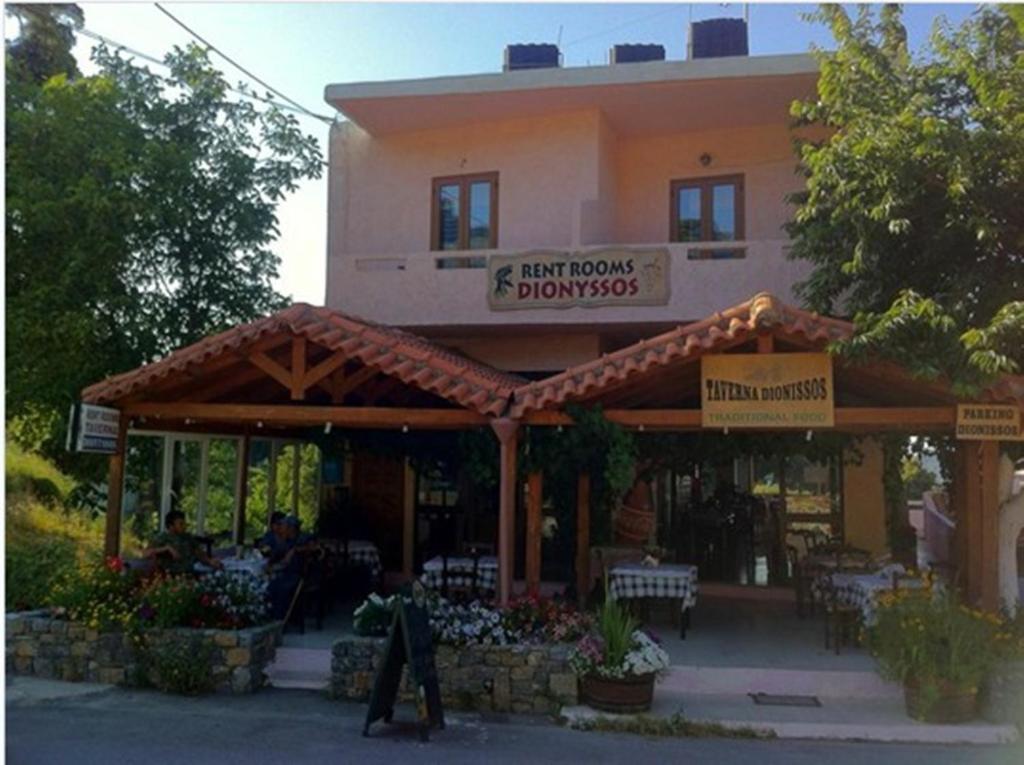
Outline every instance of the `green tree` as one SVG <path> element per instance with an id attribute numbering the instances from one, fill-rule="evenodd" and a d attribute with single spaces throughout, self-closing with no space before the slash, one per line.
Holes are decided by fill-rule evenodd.
<path id="1" fill-rule="evenodd" d="M 41 84 L 56 74 L 64 74 L 73 78 L 80 74 L 77 64 L 71 52 L 75 40 L 74 31 L 83 27 L 84 17 L 80 7 L 74 4 L 31 4 L 14 3 L 5 5 L 5 14 L 18 22 L 19 34 L 6 45 L 9 88 L 12 81 Z"/>
<path id="2" fill-rule="evenodd" d="M 792 197 L 798 208 L 788 230 L 793 240 L 792 256 L 814 264 L 809 277 L 798 289 L 813 310 L 857 316 L 858 338 L 838 350 L 855 356 L 871 353 L 896 358 L 920 376 L 946 376 L 967 396 L 998 373 L 1019 371 L 1024 360 L 1024 233 L 1024 48 L 1021 29 L 1002 8 L 983 7 L 957 30 L 937 23 L 928 49 L 915 58 L 908 50 L 899 6 L 884 5 L 879 15 L 863 5 L 854 20 L 839 5 L 826 5 L 813 16 L 829 26 L 837 44 L 833 52 L 817 52 L 821 68 L 816 99 L 793 104 L 798 124 L 824 126 L 827 138 L 800 144 L 800 159 L 807 176 L 807 190 Z"/>
<path id="3" fill-rule="evenodd" d="M 66 410 L 84 385 L 144 363 L 224 327 L 254 319 L 284 304 L 272 285 L 280 261 L 271 248 L 278 234 L 277 205 L 305 178 L 320 177 L 322 164 L 318 141 L 302 132 L 296 120 L 275 108 L 230 96 L 227 83 L 200 48 L 174 49 L 165 59 L 170 74 L 162 77 L 101 46 L 93 56 L 101 71 L 96 77 L 79 77 L 76 71 L 55 71 L 48 78 L 18 79 L 18 67 L 7 67 L 7 417 L 17 418 L 16 437 L 60 458 Z M 25 55 L 23 37 L 32 24 L 7 48 L 7 57 Z"/>

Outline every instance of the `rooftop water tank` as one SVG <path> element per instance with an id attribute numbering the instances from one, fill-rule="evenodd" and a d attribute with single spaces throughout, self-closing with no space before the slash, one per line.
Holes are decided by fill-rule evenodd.
<path id="1" fill-rule="evenodd" d="M 665 60 L 665 47 L 657 44 L 616 44 L 610 50 L 610 60 L 612 64 L 634 63 Z"/>
<path id="2" fill-rule="evenodd" d="M 743 19 L 727 18 L 720 18 L 690 23 L 689 58 L 694 59 L 748 55 L 748 35 L 747 24 Z"/>
<path id="3" fill-rule="evenodd" d="M 561 65 L 559 47 L 553 44 L 513 44 L 505 46 L 504 71 L 547 68 L 557 68 Z"/>

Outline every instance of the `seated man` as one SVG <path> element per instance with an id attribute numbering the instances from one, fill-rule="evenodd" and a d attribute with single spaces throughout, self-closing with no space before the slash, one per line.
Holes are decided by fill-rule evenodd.
<path id="1" fill-rule="evenodd" d="M 270 564 L 278 563 L 292 546 L 291 540 L 285 522 L 286 514 L 276 511 L 271 516 L 269 530 L 256 541 L 256 545 Z"/>
<path id="2" fill-rule="evenodd" d="M 309 534 L 300 534 L 301 521 L 295 516 L 281 517 L 278 527 L 271 532 L 275 536 L 273 543 L 278 545 L 277 549 L 284 549 L 283 553 L 270 558 L 272 577 L 268 587 L 268 593 L 271 603 L 271 612 L 274 619 L 283 619 L 286 615 L 296 589 L 305 574 L 305 556 L 318 551 L 319 547 Z M 283 534 L 284 541 L 283 545 L 278 534 Z"/>
<path id="3" fill-rule="evenodd" d="M 202 544 L 186 530 L 185 514 L 180 511 L 174 510 L 168 513 L 165 519 L 165 532 L 157 535 L 149 547 L 143 553 L 145 557 L 153 559 L 158 569 L 168 574 L 195 574 L 194 566 L 197 561 L 216 569 L 223 569 L 220 561 L 208 556 Z"/>

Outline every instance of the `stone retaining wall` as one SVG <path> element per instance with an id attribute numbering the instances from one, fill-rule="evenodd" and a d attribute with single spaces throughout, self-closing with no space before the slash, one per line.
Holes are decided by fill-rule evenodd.
<path id="1" fill-rule="evenodd" d="M 80 624 L 50 617 L 44 612 L 7 613 L 5 651 L 7 673 L 73 681 L 84 681 L 125 685 L 142 685 L 147 679 L 139 672 L 138 657 L 129 637 L 120 631 L 100 632 Z M 146 636 L 152 646 L 169 641 L 190 641 L 198 636 L 211 650 L 210 670 L 219 692 L 250 693 L 265 685 L 264 668 L 273 661 L 280 623 L 240 630 L 191 629 L 185 628 L 147 631 Z"/>
<path id="2" fill-rule="evenodd" d="M 554 714 L 564 705 L 576 704 L 578 696 L 577 679 L 567 662 L 569 645 L 474 646 L 459 648 L 437 645 L 435 656 L 443 703 L 449 709 Z M 349 636 L 335 642 L 332 651 L 331 695 L 335 698 L 364 701 L 369 699 L 377 670 L 383 660 L 386 639 Z M 399 698 L 406 702 L 414 696 L 404 673 Z"/>
<path id="3" fill-rule="evenodd" d="M 991 674 L 984 689 L 982 711 L 986 720 L 997 723 L 1016 723 L 1024 732 L 1024 659 L 1000 663 Z"/>

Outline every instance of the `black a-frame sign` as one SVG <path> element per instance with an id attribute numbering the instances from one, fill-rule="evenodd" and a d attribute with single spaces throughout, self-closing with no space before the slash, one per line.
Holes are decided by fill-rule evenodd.
<path id="1" fill-rule="evenodd" d="M 424 590 L 420 583 L 414 582 L 403 587 L 396 601 L 395 611 L 388 637 L 384 660 L 377 674 L 363 731 L 363 736 L 368 736 L 370 725 L 380 719 L 391 722 L 401 680 L 403 665 L 408 664 L 409 679 L 415 688 L 418 732 L 421 740 L 429 741 L 429 728 L 434 724 L 440 729 L 444 729 L 444 717 L 433 649 L 433 644 Z"/>

